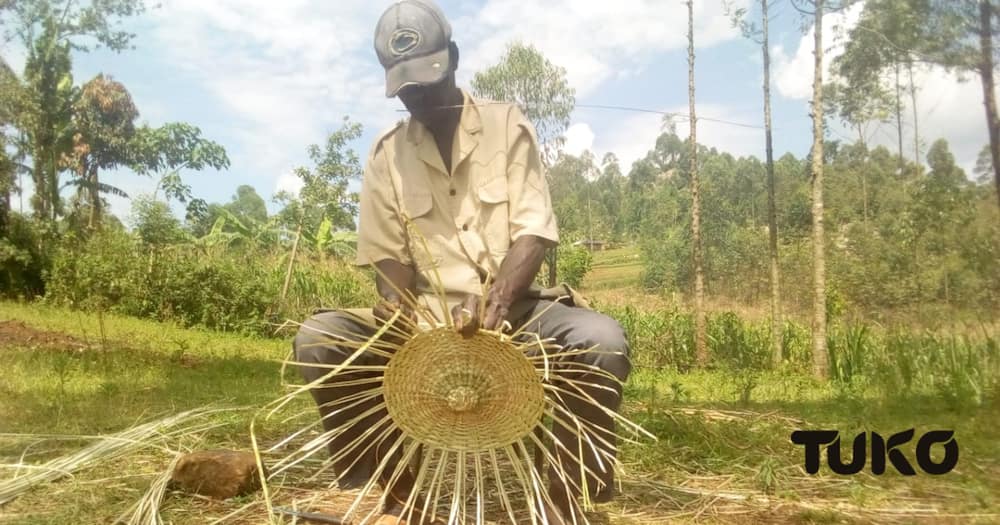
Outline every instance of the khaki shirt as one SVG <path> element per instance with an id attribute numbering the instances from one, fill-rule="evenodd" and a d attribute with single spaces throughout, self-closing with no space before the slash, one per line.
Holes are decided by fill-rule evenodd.
<path id="1" fill-rule="evenodd" d="M 557 225 L 541 163 L 534 128 L 516 105 L 474 100 L 463 91 L 465 103 L 453 141 L 451 173 L 446 171 L 434 137 L 422 124 L 410 118 L 399 123 L 376 140 L 367 159 L 361 191 L 357 261 L 361 266 L 390 259 L 417 268 L 417 293 L 439 320 L 443 320 L 440 302 L 434 294 L 434 283 L 440 283 L 446 293 L 449 310 L 467 294 L 483 295 L 484 277 L 496 275 L 511 243 L 524 235 L 533 235 L 558 242 Z"/>

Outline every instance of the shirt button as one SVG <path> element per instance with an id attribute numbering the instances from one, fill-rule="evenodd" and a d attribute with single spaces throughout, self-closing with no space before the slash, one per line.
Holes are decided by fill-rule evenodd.
<path id="1" fill-rule="evenodd" d="M 449 195 L 454 196 L 456 195 L 456 190 L 454 189 L 450 189 L 449 191 Z"/>
<path id="2" fill-rule="evenodd" d="M 463 224 L 462 226 L 462 230 L 464 231 L 468 231 L 469 227 L 468 224 Z"/>

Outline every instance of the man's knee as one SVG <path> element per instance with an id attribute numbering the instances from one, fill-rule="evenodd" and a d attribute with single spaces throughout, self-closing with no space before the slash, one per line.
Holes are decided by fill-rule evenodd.
<path id="1" fill-rule="evenodd" d="M 594 348 L 594 351 L 581 355 L 580 359 L 588 364 L 595 366 L 612 374 L 623 382 L 628 376 L 631 370 L 631 365 L 629 357 L 630 350 L 625 332 L 621 325 L 613 318 L 593 311 L 590 315 L 582 316 L 574 325 L 571 337 L 567 338 L 568 345 L 576 348 Z"/>
<path id="2" fill-rule="evenodd" d="M 301 325 L 292 343 L 296 361 L 300 364 L 301 373 L 308 381 L 312 381 L 323 375 L 327 369 L 322 367 L 308 366 L 312 364 L 323 365 L 336 365 L 341 363 L 351 355 L 351 350 L 336 344 L 341 337 L 349 337 L 356 328 L 350 317 L 341 312 L 334 311 L 320 313 L 311 317 Z"/>

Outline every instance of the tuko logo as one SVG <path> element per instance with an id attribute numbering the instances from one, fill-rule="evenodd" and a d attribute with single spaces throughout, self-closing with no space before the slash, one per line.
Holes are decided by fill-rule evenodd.
<path id="1" fill-rule="evenodd" d="M 805 458 L 805 470 L 810 474 L 818 473 L 820 463 L 820 446 L 830 444 L 826 449 L 828 465 L 833 472 L 844 475 L 856 474 L 864 468 L 868 458 L 867 433 L 863 432 L 854 438 L 851 462 L 843 463 L 839 432 L 835 430 L 796 430 L 791 435 L 792 443 L 804 446 Z M 925 473 L 935 475 L 945 474 L 954 469 L 959 458 L 959 447 L 952 430 L 932 430 L 921 436 L 916 445 L 915 454 L 916 463 Z M 908 476 L 916 475 L 914 468 L 900 448 L 913 439 L 916 430 L 911 429 L 891 435 L 887 440 L 877 433 L 871 431 L 871 472 L 875 475 L 881 475 L 885 472 L 887 460 L 901 474 Z M 944 455 L 936 462 L 931 455 L 931 448 L 936 444 L 943 444 Z"/>

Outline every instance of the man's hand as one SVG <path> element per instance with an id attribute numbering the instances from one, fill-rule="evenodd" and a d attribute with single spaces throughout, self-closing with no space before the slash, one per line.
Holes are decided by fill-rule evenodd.
<path id="1" fill-rule="evenodd" d="M 390 320 L 398 310 L 400 313 L 400 319 L 397 319 L 390 330 L 383 336 L 386 340 L 400 345 L 405 342 L 404 334 L 409 335 L 411 331 L 410 326 L 416 324 L 415 315 L 410 306 L 402 301 L 397 297 L 381 300 L 373 309 L 373 315 L 375 318 L 377 326 L 380 328 Z"/>
<path id="2" fill-rule="evenodd" d="M 485 311 L 485 318 L 483 321 L 483 328 L 487 330 L 496 330 L 502 327 L 503 322 L 505 321 L 511 305 L 509 300 L 502 297 L 497 288 L 493 286 L 488 294 L 487 299 L 487 305 Z"/>
<path id="3" fill-rule="evenodd" d="M 467 338 L 473 336 L 480 327 L 486 330 L 496 330 L 500 328 L 508 313 L 510 306 L 494 288 L 487 296 L 484 314 L 481 320 L 480 315 L 481 298 L 477 295 L 471 294 L 466 296 L 462 303 L 455 306 L 451 312 L 457 331 Z"/>
<path id="4" fill-rule="evenodd" d="M 480 327 L 479 308 L 480 310 L 480 299 L 478 295 L 468 294 L 461 303 L 452 308 L 451 315 L 457 331 L 467 338 L 472 336 L 477 332 Z"/>
<path id="5" fill-rule="evenodd" d="M 415 288 L 415 269 L 411 266 L 405 265 L 393 260 L 386 259 L 375 263 L 377 271 L 376 284 L 379 295 L 382 299 L 373 309 L 373 314 L 379 327 L 389 320 L 397 311 L 401 311 L 401 316 L 405 317 L 410 320 L 410 323 L 397 321 L 393 326 L 398 332 L 409 333 L 408 325 L 416 324 L 415 314 L 409 304 L 402 300 L 401 293 L 412 293 Z M 397 343 L 402 343 L 398 335 L 387 334 L 391 340 Z"/>

